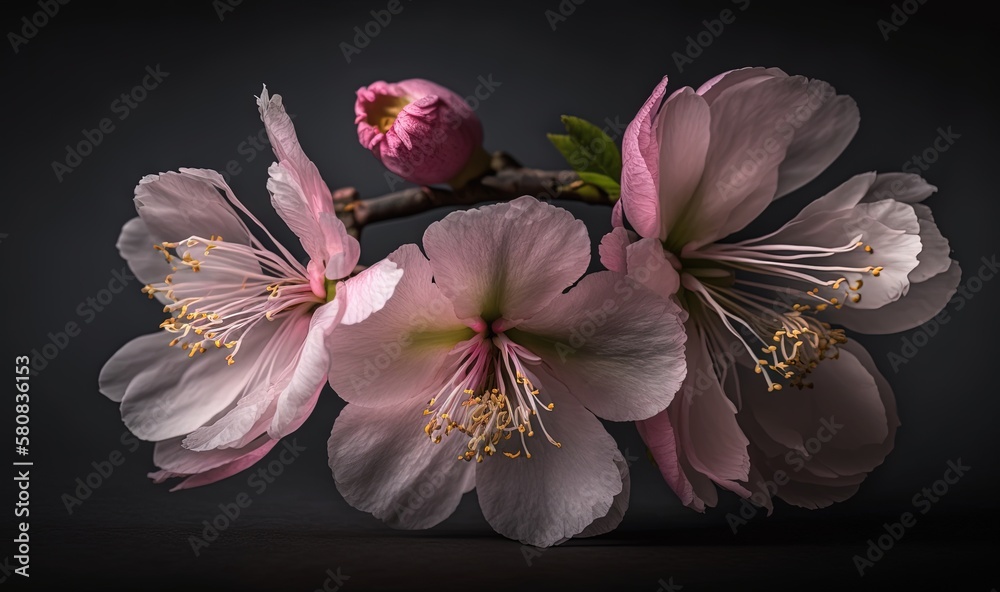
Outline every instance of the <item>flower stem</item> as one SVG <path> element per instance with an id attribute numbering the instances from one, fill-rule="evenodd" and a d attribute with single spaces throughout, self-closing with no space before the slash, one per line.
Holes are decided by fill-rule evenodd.
<path id="1" fill-rule="evenodd" d="M 546 171 L 522 167 L 512 156 L 502 152 L 496 152 L 491 156 L 490 170 L 487 174 L 456 189 L 426 186 L 410 188 L 363 200 L 352 186 L 334 191 L 335 210 L 351 235 L 359 236 L 365 226 L 372 223 L 414 215 L 444 206 L 469 206 L 485 202 L 506 201 L 528 194 L 543 200 L 569 200 L 611 206 L 615 200 L 583 183 L 574 171 Z"/>

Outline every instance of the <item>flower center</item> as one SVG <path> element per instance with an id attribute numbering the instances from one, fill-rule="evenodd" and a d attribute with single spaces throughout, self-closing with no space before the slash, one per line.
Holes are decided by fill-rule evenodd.
<path id="1" fill-rule="evenodd" d="M 550 435 L 543 424 L 539 411 L 550 412 L 554 410 L 554 403 L 543 403 L 525 365 L 536 364 L 541 360 L 500 333 L 492 337 L 479 333 L 453 354 L 458 358 L 457 368 L 438 395 L 431 398 L 422 415 L 430 417 L 423 430 L 435 444 L 442 442 L 442 435 L 449 436 L 456 431 L 468 439 L 464 452 L 457 456 L 459 460 L 483 462 L 484 457 L 495 455 L 500 445 L 517 450 L 505 450 L 502 454 L 511 459 L 520 457 L 523 451 L 525 458 L 531 458 L 527 439 L 534 437 L 536 427 L 541 430 L 548 442 L 558 448 L 562 445 Z M 520 448 L 503 443 L 512 439 L 515 433 L 520 437 Z"/>
<path id="2" fill-rule="evenodd" d="M 884 268 L 880 266 L 821 265 L 817 260 L 847 253 L 860 249 L 872 256 L 875 249 L 859 240 L 860 235 L 846 245 L 831 248 L 801 245 L 761 244 L 759 239 L 732 244 L 716 243 L 686 254 L 683 260 L 682 286 L 689 292 L 686 296 L 689 312 L 700 317 L 703 334 L 713 353 L 726 351 L 734 336 L 756 363 L 755 372 L 763 376 L 769 391 L 781 390 L 783 381 L 800 389 L 813 387 L 806 377 L 824 360 L 838 358 L 840 345 L 847 342 L 846 333 L 817 318 L 828 308 L 840 309 L 847 303 L 860 303 L 864 276 L 879 277 Z M 717 358 L 714 365 L 719 372 L 721 364 Z"/>
<path id="3" fill-rule="evenodd" d="M 303 271 L 276 254 L 260 247 L 223 242 L 222 236 L 213 236 L 208 239 L 193 237 L 181 242 L 164 242 L 152 247 L 163 254 L 173 271 L 162 282 L 145 286 L 142 291 L 151 298 L 160 293 L 167 302 L 163 310 L 171 316 L 160 324 L 161 329 L 177 335 L 169 344 L 187 352 L 189 359 L 213 347 L 232 349 L 226 358 L 228 364 L 233 364 L 243 339 L 261 321 L 272 321 L 278 315 L 295 307 L 319 304 L 322 300 L 315 295 Z M 204 245 L 203 259 L 195 259 L 191 253 L 200 245 Z"/>
<path id="4" fill-rule="evenodd" d="M 411 101 L 406 98 L 402 97 L 387 95 L 377 95 L 375 99 L 366 105 L 365 111 L 367 116 L 367 123 L 378 128 L 380 132 L 385 133 L 392 127 L 398 115 Z"/>

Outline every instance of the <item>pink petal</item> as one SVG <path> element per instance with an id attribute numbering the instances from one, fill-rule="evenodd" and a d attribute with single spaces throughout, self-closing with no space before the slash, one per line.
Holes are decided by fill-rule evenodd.
<path id="1" fill-rule="evenodd" d="M 426 230 L 423 242 L 434 271 L 434 281 L 451 301 L 459 318 L 492 321 L 501 317 L 512 324 L 533 315 L 584 274 L 590 261 L 590 243 L 585 225 L 566 210 L 543 203 L 530 196 L 524 196 L 510 202 L 452 213 Z"/>
<path id="2" fill-rule="evenodd" d="M 138 213 L 156 242 L 183 240 L 192 236 L 210 237 L 218 234 L 231 242 L 248 244 L 250 237 L 248 229 L 211 180 L 199 175 L 197 170 L 186 169 L 181 172 L 171 172 L 145 176 L 136 187 L 134 201 Z"/>
<path id="3" fill-rule="evenodd" d="M 116 244 L 118 251 L 140 283 L 145 284 L 158 283 L 163 281 L 165 277 L 171 273 L 171 265 L 166 262 L 164 255 L 154 249 L 153 245 L 163 241 L 157 241 L 153 239 L 146 225 L 141 218 L 134 218 L 125 223 Z M 155 294 L 161 302 L 166 303 L 165 296 L 159 292 Z"/>
<path id="4" fill-rule="evenodd" d="M 811 376 L 815 389 L 769 392 L 762 388 L 745 393 L 740 420 L 754 443 L 754 466 L 769 479 L 781 471 L 791 482 L 779 488 L 777 494 L 790 503 L 810 508 L 823 507 L 851 496 L 869 472 L 882 463 L 892 447 L 898 422 L 893 394 L 886 380 L 881 376 L 867 352 L 851 342 L 842 348 L 839 359 L 822 362 Z M 749 385 L 760 377 L 744 372 Z M 793 439 L 785 435 L 790 431 L 796 434 Z"/>
<path id="5" fill-rule="evenodd" d="M 420 395 L 434 384 L 434 379 L 447 360 L 449 353 L 456 344 L 471 337 L 474 333 L 455 316 L 451 304 L 432 280 L 431 265 L 415 245 L 404 245 L 387 258 L 404 271 L 393 295 L 382 309 L 371 314 L 364 322 L 339 326 L 327 342 L 331 360 L 329 376 L 330 384 L 344 400 L 366 406 L 398 405 Z M 347 299 L 350 304 L 350 286 Z"/>
<path id="6" fill-rule="evenodd" d="M 832 91 L 826 83 L 801 77 L 776 77 L 751 85 L 736 85 L 722 92 L 711 106 L 711 141 L 697 203 L 698 209 L 685 218 L 685 227 L 694 228 L 690 242 L 697 246 L 715 241 L 741 229 L 758 216 L 774 198 L 779 182 L 778 169 L 795 137 L 796 128 L 788 118 L 795 118 L 802 127 L 815 112 L 801 109 L 812 97 L 823 96 Z"/>
<path id="7" fill-rule="evenodd" d="M 608 270 L 624 274 L 627 272 L 627 253 L 626 248 L 631 242 L 629 235 L 629 231 L 622 227 L 616 227 L 602 238 L 599 247 L 599 252 L 602 265 Z"/>
<path id="8" fill-rule="evenodd" d="M 405 271 L 391 260 L 386 259 L 379 262 L 365 270 L 356 276 L 338 284 L 337 289 L 337 300 L 344 300 L 344 315 L 340 323 L 346 325 L 362 322 L 375 312 L 382 309 L 392 296 Z"/>
<path id="9" fill-rule="evenodd" d="M 677 440 L 677 436 L 671 421 L 671 412 L 669 408 L 648 419 L 637 421 L 636 425 L 640 435 L 651 453 L 664 479 L 685 506 L 701 511 L 705 509 L 704 501 L 695 497 L 694 490 L 686 475 L 680 459 L 683 453 Z"/>
<path id="10" fill-rule="evenodd" d="M 622 483 L 622 491 L 615 496 L 608 514 L 595 520 L 582 532 L 575 537 L 579 538 L 598 536 L 610 532 L 619 526 L 629 506 L 630 489 L 630 476 L 629 465 L 623 455 L 619 452 L 614 459 L 621 475 Z"/>
<path id="11" fill-rule="evenodd" d="M 689 338 L 688 355 L 688 372 L 679 397 L 675 398 L 676 411 L 672 413 L 675 430 L 685 456 L 692 468 L 722 486 L 733 487 L 726 482 L 745 481 L 749 467 L 749 457 L 746 449 L 748 441 L 736 422 L 736 408 L 726 395 L 717 379 L 707 345 L 702 337 L 692 338 L 698 332 L 693 321 L 686 325 Z"/>
<path id="12" fill-rule="evenodd" d="M 628 275 L 654 292 L 664 298 L 674 295 L 680 287 L 680 276 L 673 262 L 677 260 L 671 255 L 669 260 L 659 240 L 646 238 L 627 246 Z"/>
<path id="13" fill-rule="evenodd" d="M 253 465 L 266 455 L 278 442 L 267 438 L 263 438 L 243 449 L 228 449 L 205 452 L 192 452 L 182 448 L 177 440 L 166 441 L 157 443 L 154 455 L 154 463 L 165 468 L 148 476 L 159 484 L 169 478 L 188 477 L 170 490 L 175 491 L 197 487 L 214 483 L 238 473 Z"/>
<path id="14" fill-rule="evenodd" d="M 349 404 L 337 418 L 328 443 L 329 461 L 338 490 L 348 503 L 360 510 L 371 513 L 377 518 L 396 528 L 411 529 L 429 528 L 441 522 L 453 513 L 462 496 L 467 474 L 475 472 L 476 465 L 456 460 L 466 441 L 456 434 L 435 445 L 423 432 L 425 401 L 414 399 L 398 405 L 370 408 Z"/>
<path id="15" fill-rule="evenodd" d="M 779 180 L 775 198 L 781 197 L 801 187 L 818 176 L 840 155 L 853 138 L 859 128 L 860 116 L 857 105 L 851 97 L 844 95 L 835 95 L 832 87 L 824 84 L 824 94 L 818 96 L 822 98 L 806 104 L 806 108 L 812 111 L 807 121 L 795 130 L 794 139 L 787 149 L 786 156 L 779 168 Z"/>
<path id="16" fill-rule="evenodd" d="M 619 201 L 623 205 L 625 217 L 642 237 L 658 237 L 660 230 L 658 187 L 659 151 L 653 123 L 666 90 L 667 78 L 663 77 L 627 128 L 622 141 L 623 170 L 621 184 L 621 197 Z"/>
<path id="17" fill-rule="evenodd" d="M 658 170 L 659 228 L 656 235 L 643 235 L 648 238 L 666 240 L 687 209 L 693 206 L 691 202 L 702 179 L 710 144 L 710 130 L 712 117 L 707 101 L 688 86 L 677 91 L 666 100 L 656 120 L 658 154 Z"/>
<path id="18" fill-rule="evenodd" d="M 571 399 L 555 399 L 555 410 L 544 417 L 545 427 L 562 446 L 558 448 L 538 436 L 529 440 L 530 459 L 523 452 L 517 460 L 495 455 L 476 466 L 477 494 L 484 517 L 497 532 L 524 544 L 546 547 L 580 534 L 595 521 L 609 515 L 616 496 L 623 490 L 623 479 L 616 460 L 620 454 L 613 439 L 594 416 Z M 519 450 L 520 444 L 517 438 L 502 441 L 498 448 L 501 452 Z"/>
<path id="19" fill-rule="evenodd" d="M 784 78 L 788 75 L 778 68 L 746 67 L 725 72 L 714 77 L 700 86 L 696 91 L 711 105 L 723 91 L 738 85 L 748 87 L 772 78 Z"/>
<path id="20" fill-rule="evenodd" d="M 237 362 L 229 366 L 222 351 L 214 349 L 192 359 L 179 349 L 166 347 L 171 335 L 164 334 L 141 337 L 120 349 L 109 361 L 102 372 L 101 383 L 115 393 L 123 382 L 128 382 L 121 404 L 122 417 L 126 426 L 140 439 L 156 441 L 185 435 L 209 423 L 229 409 L 248 387 L 253 388 L 261 368 L 267 368 L 269 359 L 280 354 L 269 348 L 271 338 L 281 324 L 278 317 L 275 322 L 262 325 L 247 334 L 243 341 Z M 148 363 L 150 352 L 158 339 L 162 345 L 156 362 Z"/>
<path id="21" fill-rule="evenodd" d="M 568 293 L 559 295 L 545 308 L 510 332 L 511 338 L 542 359 L 548 372 L 567 387 L 574 397 L 599 417 L 615 421 L 628 421 L 649 418 L 667 407 L 685 376 L 684 350 L 685 334 L 678 305 L 655 294 L 629 278 L 613 272 L 606 271 L 587 275 Z"/>
<path id="22" fill-rule="evenodd" d="M 306 155 L 300 145 L 291 119 L 287 114 L 280 95 L 269 96 L 265 85 L 258 101 L 259 110 L 273 150 L 279 164 L 291 174 L 301 192 L 298 197 L 300 207 L 305 210 L 306 214 L 318 219 L 320 212 L 333 212 L 332 197 L 330 191 L 315 165 Z M 287 212 L 279 211 L 283 218 Z"/>
<path id="23" fill-rule="evenodd" d="M 313 312 L 309 320 L 307 332 L 300 352 L 294 363 L 292 372 L 287 383 L 275 387 L 285 386 L 277 397 L 275 413 L 266 431 L 272 439 L 279 439 L 297 430 L 309 415 L 314 407 L 319 394 L 326 382 L 330 362 L 326 342 L 330 335 L 336 328 L 343 313 L 341 303 L 336 299 L 321 306 Z"/>

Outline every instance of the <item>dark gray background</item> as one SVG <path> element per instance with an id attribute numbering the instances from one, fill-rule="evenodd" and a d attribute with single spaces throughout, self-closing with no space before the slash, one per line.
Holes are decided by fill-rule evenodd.
<path id="1" fill-rule="evenodd" d="M 860 337 L 895 388 L 902 422 L 894 451 L 851 501 L 812 513 L 780 504 L 769 520 L 758 516 L 734 536 L 724 520 L 737 501 L 726 495 L 721 506 L 701 516 L 680 506 L 646 457 L 633 425 L 611 426 L 632 463 L 632 506 L 618 533 L 533 554 L 491 532 L 470 493 L 452 518 L 430 532 L 400 533 L 349 507 L 338 495 L 326 464 L 325 439 L 342 404 L 332 392 L 325 393 L 314 414 L 294 438 L 308 449 L 197 559 L 186 540 L 246 487 L 246 473 L 213 486 L 174 494 L 147 481 L 152 445 L 128 452 L 117 407 L 97 392 L 97 375 L 104 361 L 128 339 L 155 330 L 162 314 L 132 285 L 87 324 L 77 308 L 104 288 L 122 263 L 113 245 L 121 225 L 133 215 L 132 190 L 141 175 L 189 166 L 222 169 L 233 159 L 243 168 L 232 180 L 233 189 L 287 246 L 298 243 L 270 208 L 265 187 L 269 150 L 249 162 L 238 146 L 261 128 L 254 100 L 263 83 L 284 97 L 305 149 L 332 187 L 354 185 L 367 197 L 387 192 L 381 165 L 357 144 L 352 110 L 355 89 L 378 79 L 429 78 L 467 95 L 488 75 L 501 84 L 479 109 L 489 150 L 505 149 L 533 167 L 560 168 L 564 165 L 543 134 L 559 130 L 561 113 L 627 123 L 663 74 L 671 76 L 671 87 L 697 85 L 721 71 L 747 65 L 767 65 L 825 80 L 858 101 L 862 128 L 838 162 L 781 206 L 805 203 L 860 171 L 892 171 L 931 146 L 941 126 L 961 136 L 924 174 L 941 189 L 929 202 L 968 279 L 997 249 L 995 62 L 989 16 L 958 1 L 928 0 L 886 41 L 875 23 L 892 15 L 893 3 L 776 3 L 667 2 L 650 5 L 587 0 L 552 31 L 544 11 L 559 9 L 559 1 L 486 3 L 410 1 L 349 65 L 340 50 L 386 1 L 340 2 L 327 6 L 246 0 L 220 18 L 212 2 L 103 4 L 72 1 L 17 52 L 3 46 L 4 197 L 0 225 L 5 361 L 42 347 L 71 320 L 81 324 L 81 333 L 32 382 L 32 583 L 71 580 L 80 588 L 174 589 L 211 583 L 220 588 L 313 590 L 323 586 L 327 568 L 349 576 L 344 591 L 474 583 L 478 587 L 574 585 L 580 589 L 615 587 L 653 591 L 671 580 L 691 590 L 737 585 L 752 589 L 886 586 L 912 580 L 986 591 L 1000 583 L 986 562 L 996 554 L 997 390 L 994 382 L 997 286 L 989 282 L 896 374 L 885 356 L 900 349 L 902 336 Z M 943 475 L 948 460 L 960 459 L 972 468 L 862 580 L 850 562 L 887 519 L 912 509 L 911 497 Z M 447 211 L 372 226 L 363 234 L 363 263 L 375 262 L 403 243 L 418 241 L 426 225 Z M 59 498 L 117 449 L 126 461 L 70 516 Z M 116 129 L 60 183 L 50 165 L 107 116 Z M 737 18 L 681 73 L 671 56 L 728 7 Z M 109 105 L 157 65 L 170 75 L 121 122 Z M 40 8 L 33 2 L 5 2 L 0 30 L 15 31 Z M 598 239 L 608 228 L 607 209 L 570 205 Z M 6 423 L 13 429 L 12 396 Z M 788 218 L 794 206 L 772 214 Z M 0 557 L 15 553 L 7 542 Z"/>

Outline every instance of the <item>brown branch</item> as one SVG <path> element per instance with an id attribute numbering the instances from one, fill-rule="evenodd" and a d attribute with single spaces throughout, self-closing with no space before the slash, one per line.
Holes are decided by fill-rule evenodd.
<path id="1" fill-rule="evenodd" d="M 339 189 L 334 194 L 335 210 L 351 234 L 357 236 L 367 224 L 418 214 L 443 206 L 468 206 L 491 201 L 506 201 L 525 195 L 531 195 L 539 199 L 580 201 L 593 204 L 612 205 L 613 201 L 599 189 L 580 180 L 574 171 L 546 171 L 521 167 L 513 158 L 502 152 L 492 154 L 490 170 L 487 174 L 457 189 L 430 187 L 414 187 L 368 199 L 362 199 L 354 188 Z"/>

